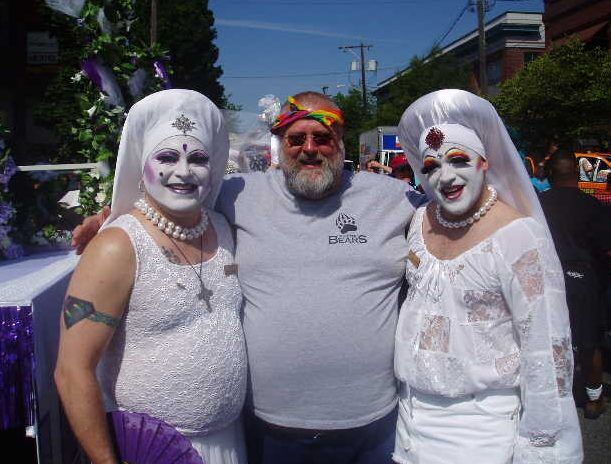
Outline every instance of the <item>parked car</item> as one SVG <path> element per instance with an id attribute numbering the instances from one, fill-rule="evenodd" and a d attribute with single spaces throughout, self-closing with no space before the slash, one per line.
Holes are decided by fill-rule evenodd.
<path id="1" fill-rule="evenodd" d="M 611 153 L 575 153 L 579 167 L 579 186 L 581 190 L 594 196 L 607 205 L 611 205 Z"/>

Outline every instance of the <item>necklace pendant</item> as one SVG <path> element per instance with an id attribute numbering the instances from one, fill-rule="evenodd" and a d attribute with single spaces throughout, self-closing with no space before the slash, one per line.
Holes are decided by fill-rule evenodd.
<path id="1" fill-rule="evenodd" d="M 210 312 L 212 311 L 210 300 L 213 294 L 213 292 L 205 287 L 203 281 L 202 283 L 200 279 L 200 290 L 197 296 L 198 299 L 205 302 L 207 307 L 207 311 Z"/>

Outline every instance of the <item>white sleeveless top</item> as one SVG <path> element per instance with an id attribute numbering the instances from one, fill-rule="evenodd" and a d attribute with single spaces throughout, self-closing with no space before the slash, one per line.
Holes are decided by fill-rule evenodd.
<path id="1" fill-rule="evenodd" d="M 226 266 L 233 264 L 234 245 L 230 228 L 224 218 L 216 212 L 207 211 L 217 234 L 219 248 L 214 256 L 202 264 L 202 279 L 207 290 L 211 291 L 208 307 L 206 299 L 199 299 L 200 282 L 191 266 L 171 263 L 136 218 L 128 214 L 119 217 L 109 227 L 119 227 L 128 234 L 136 255 L 136 274 L 128 308 L 98 367 L 98 376 L 107 410 L 125 410 L 149 414 L 174 426 L 186 435 L 208 433 L 225 427 L 239 416 L 245 396 L 247 365 L 244 337 L 240 321 L 241 293 L 235 272 L 227 272 Z M 199 262 L 194 266 L 199 273 Z"/>

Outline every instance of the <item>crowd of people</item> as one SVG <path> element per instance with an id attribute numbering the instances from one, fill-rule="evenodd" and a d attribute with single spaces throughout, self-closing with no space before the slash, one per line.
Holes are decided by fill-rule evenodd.
<path id="1" fill-rule="evenodd" d="M 64 303 L 56 382 L 72 428 L 93 464 L 120 463 L 105 413 L 116 411 L 143 413 L 162 420 L 186 437 L 205 464 L 346 464 L 581 463 L 584 456 L 572 388 L 574 350 L 585 374 L 590 418 L 603 412 L 596 297 L 582 301 L 583 289 L 591 288 L 597 270 L 572 236 L 581 233 L 560 209 L 569 203 L 589 222 L 598 206 L 579 194 L 574 184 L 575 159 L 553 158 L 551 193 L 539 200 L 503 123 L 490 103 L 464 90 L 441 90 L 422 97 L 405 110 L 399 126 L 399 137 L 407 155 L 395 157 L 388 169 L 374 161 L 357 174 L 344 169 L 344 114 L 328 96 L 306 91 L 288 98 L 270 130 L 279 145 L 279 167 L 263 172 L 223 176 L 229 149 L 227 132 L 220 112 L 205 96 L 186 90 L 165 90 L 144 98 L 131 108 L 122 132 L 111 209 L 88 219 L 73 234 L 81 259 L 71 281 Z M 598 255 L 610 254 L 609 224 L 601 221 L 586 241 Z M 389 177 L 366 171 L 388 170 Z M 420 181 L 420 191 L 414 188 L 415 172 Z"/>

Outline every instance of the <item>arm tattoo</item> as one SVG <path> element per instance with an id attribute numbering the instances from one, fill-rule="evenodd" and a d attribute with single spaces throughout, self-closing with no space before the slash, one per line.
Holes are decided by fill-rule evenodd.
<path id="1" fill-rule="evenodd" d="M 171 263 L 176 264 L 182 264 L 182 263 L 179 256 L 172 250 L 162 246 L 161 248 L 162 252 L 164 255 Z"/>
<path id="2" fill-rule="evenodd" d="M 64 321 L 67 329 L 84 319 L 88 319 L 94 322 L 100 322 L 114 329 L 118 327 L 120 323 L 120 319 L 95 310 L 93 303 L 68 295 L 65 300 L 63 308 L 64 316 Z"/>

